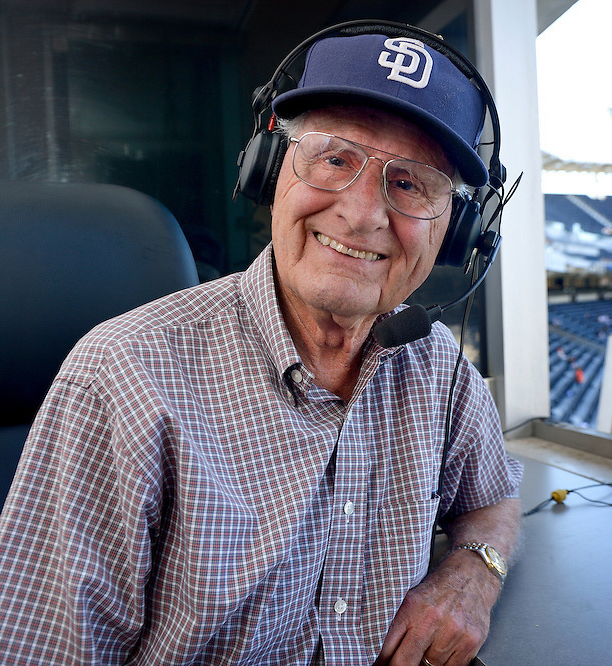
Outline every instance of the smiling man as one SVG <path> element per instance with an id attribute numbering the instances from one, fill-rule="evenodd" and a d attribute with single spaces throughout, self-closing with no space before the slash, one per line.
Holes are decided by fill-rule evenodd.
<path id="1" fill-rule="evenodd" d="M 385 111 L 359 107 L 310 111 L 299 124 L 301 139 L 294 137 L 280 172 L 272 218 L 272 231 L 280 300 L 284 316 L 304 362 L 312 366 L 318 384 L 349 401 L 359 374 L 362 348 L 376 318 L 400 305 L 429 275 L 444 237 L 451 212 L 450 199 L 452 181 L 442 169 L 452 173 L 450 162 L 440 147 L 419 127 Z M 425 180 L 413 163 L 433 166 L 428 170 L 442 182 L 438 193 L 440 214 L 432 219 L 409 218 L 391 206 L 388 193 L 393 187 L 402 193 L 395 200 L 418 215 L 429 216 L 431 204 L 425 192 L 418 192 Z M 304 179 L 313 179 L 313 159 L 320 160 L 326 181 L 315 188 Z M 397 181 L 387 184 L 383 172 L 387 163 L 404 176 L 401 188 Z M 329 190 L 338 176 L 341 190 Z M 353 182 L 347 183 L 360 169 L 364 169 Z"/>
<path id="2" fill-rule="evenodd" d="M 442 497 L 436 493 L 445 440 L 446 405 L 458 351 L 451 333 L 437 322 L 427 338 L 388 349 L 380 346 L 372 334 L 373 325 L 393 314 L 430 273 L 451 225 L 452 201 L 466 185 L 484 186 L 488 174 L 476 151 L 485 111 L 477 89 L 442 53 L 411 38 L 375 34 L 322 39 L 311 48 L 300 86 L 275 98 L 274 106 L 284 138 L 277 175 L 273 175 L 272 242 L 248 270 L 164 298 L 98 326 L 78 344 L 63 365 L 34 424 L 0 522 L 0 654 L 11 664 L 133 664 L 376 665 L 467 665 L 487 637 L 490 612 L 501 589 L 517 532 L 520 466 L 506 456 L 496 410 L 482 378 L 464 357 L 459 364 Z M 430 572 L 430 539 L 438 516 L 450 536 L 449 554 Z"/>

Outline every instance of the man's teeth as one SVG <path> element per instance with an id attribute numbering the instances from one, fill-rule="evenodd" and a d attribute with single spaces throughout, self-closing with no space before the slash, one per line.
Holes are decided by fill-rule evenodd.
<path id="1" fill-rule="evenodd" d="M 369 261 L 375 261 L 383 257 L 379 254 L 371 252 L 360 251 L 350 248 L 349 248 L 325 235 L 318 233 L 316 235 L 317 240 L 322 244 L 329 247 L 342 254 Z"/>

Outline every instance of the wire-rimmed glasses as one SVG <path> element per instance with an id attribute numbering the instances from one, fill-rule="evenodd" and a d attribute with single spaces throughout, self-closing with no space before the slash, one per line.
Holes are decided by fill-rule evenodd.
<path id="1" fill-rule="evenodd" d="M 354 183 L 364 170 L 370 158 L 382 162 L 382 188 L 388 204 L 396 211 L 406 216 L 418 219 L 429 220 L 439 217 L 447 210 L 454 191 L 452 181 L 445 173 L 429 165 L 399 157 L 334 135 L 320 132 L 307 132 L 299 138 L 289 139 L 295 145 L 293 160 L 294 173 L 303 182 L 317 189 L 333 192 L 344 190 Z M 369 156 L 366 149 L 393 156 L 388 161 L 375 156 Z"/>

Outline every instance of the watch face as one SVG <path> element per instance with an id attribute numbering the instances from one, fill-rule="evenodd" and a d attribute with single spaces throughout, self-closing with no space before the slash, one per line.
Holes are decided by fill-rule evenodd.
<path id="1" fill-rule="evenodd" d="M 506 572 L 506 566 L 505 561 L 499 552 L 494 548 L 490 546 L 486 546 L 486 553 L 490 559 L 491 563 L 500 573 L 505 574 Z"/>

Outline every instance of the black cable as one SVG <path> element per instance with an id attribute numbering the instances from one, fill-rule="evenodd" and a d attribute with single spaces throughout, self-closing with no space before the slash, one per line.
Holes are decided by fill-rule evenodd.
<path id="1" fill-rule="evenodd" d="M 523 513 L 522 516 L 525 517 L 532 515 L 538 512 L 546 506 L 551 502 L 553 501 L 552 497 L 545 500 L 530 510 Z"/>
<path id="2" fill-rule="evenodd" d="M 461 328 L 458 354 L 450 384 L 446 410 L 444 440 L 436 494 L 440 497 L 440 505 L 442 501 L 442 487 L 448 453 L 450 446 L 450 436 L 454 393 L 463 354 L 467 324 L 475 295 L 475 291 L 486 275 L 488 267 L 495 259 L 499 245 L 503 209 L 517 189 L 523 174 L 521 173 L 512 185 L 507 195 L 504 194 L 503 182 L 500 180 L 498 187 L 489 186 L 489 192 L 483 203 L 483 211 L 492 196 L 497 196 L 498 204 L 483 231 L 488 233 L 494 221 L 498 218 L 497 227 L 497 240 L 490 252 L 483 260 L 483 270 L 479 273 L 478 268 L 479 256 L 472 262 L 471 288 L 472 290 L 466 302 Z M 440 517 L 440 510 L 439 508 L 432 530 L 430 545 L 430 569 L 433 559 L 437 530 Z M 447 309 L 456 303 L 454 302 L 444 309 Z"/>
<path id="3" fill-rule="evenodd" d="M 532 417 L 522 422 L 503 431 L 504 438 L 508 435 L 533 423 L 548 418 L 547 416 L 542 416 L 538 417 Z"/>
<path id="4" fill-rule="evenodd" d="M 587 497 L 582 494 L 576 490 L 572 491 L 569 491 L 576 494 L 580 497 L 589 502 L 600 505 L 605 506 L 612 507 L 612 503 L 601 501 L 603 500 L 598 500 L 590 498 Z M 601 484 L 604 485 L 611 485 L 609 484 Z"/>
<path id="5" fill-rule="evenodd" d="M 612 483 L 604 482 L 600 482 L 598 483 L 584 486 L 569 490 L 563 489 L 556 490 L 551 493 L 551 497 L 545 500 L 530 510 L 523 513 L 523 517 L 526 517 L 535 514 L 552 502 L 563 503 L 567 496 L 571 494 L 575 494 L 588 502 L 603 506 L 612 507 L 612 503 L 586 497 L 580 491 L 594 488 L 605 487 L 612 487 Z"/>
<path id="6" fill-rule="evenodd" d="M 489 191 L 483 202 L 483 211 L 492 196 L 496 196 L 498 200 L 497 206 L 483 230 L 484 234 L 490 230 L 494 221 L 498 218 L 497 226 L 498 230 L 496 243 L 483 261 L 484 267 L 479 276 L 478 265 L 478 256 L 472 265 L 471 286 L 472 291 L 466 302 L 461 328 L 458 354 L 450 384 L 446 410 L 444 440 L 436 493 L 442 503 L 442 491 L 443 481 L 450 444 L 450 436 L 454 393 L 464 349 L 465 337 L 469 316 L 475 295 L 475 291 L 486 275 L 488 266 L 492 263 L 496 256 L 499 245 L 503 209 L 517 189 L 523 175 L 522 172 L 511 186 L 506 196 L 504 192 L 503 181 L 499 181 L 497 186 L 489 186 Z M 434 522 L 430 544 L 430 569 L 433 559 L 436 538 L 440 516 L 440 508 Z"/>
<path id="7" fill-rule="evenodd" d="M 459 348 L 449 388 L 445 419 L 444 440 L 438 479 L 437 488 L 435 494 L 439 496 L 441 506 L 442 498 L 442 493 L 443 479 L 446 467 L 446 462 L 450 446 L 450 435 L 452 424 L 452 411 L 454 394 L 464 350 L 465 334 L 469 317 L 475 294 L 473 291 L 467 300 L 465 307 L 462 321 L 459 344 Z M 440 506 L 433 526 L 430 544 L 430 569 L 432 565 L 435 547 L 436 535 L 443 533 L 438 528 L 440 516 Z M 476 280 L 477 269 L 475 261 L 474 264 L 471 279 L 473 284 Z"/>

